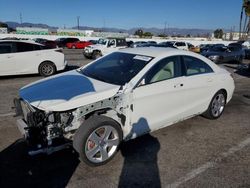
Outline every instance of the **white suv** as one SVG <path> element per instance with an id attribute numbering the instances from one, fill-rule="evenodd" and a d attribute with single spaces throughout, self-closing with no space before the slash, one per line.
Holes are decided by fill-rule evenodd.
<path id="1" fill-rule="evenodd" d="M 103 39 L 99 39 L 97 44 L 88 46 L 84 49 L 83 53 L 86 58 L 95 59 L 96 59 L 104 55 L 106 55 L 110 53 L 118 50 L 124 48 L 128 47 L 127 46 L 126 40 L 123 38 L 101 38 Z"/>
<path id="2" fill-rule="evenodd" d="M 45 46 L 31 41 L 5 40 L 2 40 L 0 43 L 0 76 L 13 75 L 38 73 L 43 76 L 49 76 L 53 74 L 58 71 L 65 69 L 67 62 L 61 49 L 49 49 Z"/>

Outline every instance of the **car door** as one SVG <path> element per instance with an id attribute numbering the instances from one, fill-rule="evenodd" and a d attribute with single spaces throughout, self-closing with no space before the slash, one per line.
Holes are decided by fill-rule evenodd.
<path id="1" fill-rule="evenodd" d="M 34 73 L 38 73 L 38 64 L 42 62 L 40 60 L 41 58 L 41 51 L 37 49 L 36 48 L 37 45 L 29 43 L 23 42 L 16 42 L 16 48 L 15 59 L 17 66 L 17 73 L 23 74 Z"/>
<path id="2" fill-rule="evenodd" d="M 181 70 L 180 57 L 178 56 L 174 56 L 163 59 L 157 63 L 146 73 L 138 87 L 133 90 L 133 105 L 131 119 L 131 125 L 133 126 L 133 130 L 137 136 L 142 134 L 146 132 L 152 131 L 173 123 L 181 119 L 182 107 L 183 101 L 185 100 L 183 90 L 183 79 Z"/>
<path id="3" fill-rule="evenodd" d="M 0 45 L 0 75 L 8 75 L 15 74 L 16 70 L 16 67 L 15 54 L 13 53 L 15 48 L 15 43 L 11 42 L 7 41 L 9 42 L 1 42 Z"/>
<path id="4" fill-rule="evenodd" d="M 116 46 L 116 40 L 114 39 L 110 39 L 109 41 L 108 39 L 107 47 L 103 48 L 102 54 L 105 55 L 106 55 L 115 51 L 117 51 Z"/>
<path id="5" fill-rule="evenodd" d="M 182 60 L 185 66 L 186 74 L 185 78 L 183 81 L 183 91 L 185 94 L 185 100 L 183 103 L 183 109 L 185 118 L 204 112 L 207 109 L 210 102 L 212 98 L 216 91 L 214 90 L 215 80 L 214 76 L 215 74 L 212 68 L 206 63 L 199 59 L 195 57 L 189 56 L 182 56 Z"/>

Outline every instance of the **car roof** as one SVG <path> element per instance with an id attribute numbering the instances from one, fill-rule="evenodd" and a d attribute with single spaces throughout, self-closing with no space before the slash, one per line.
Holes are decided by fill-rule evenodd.
<path id="1" fill-rule="evenodd" d="M 39 45 L 43 46 L 43 45 L 32 40 L 0 40 L 0 44 L 2 42 L 21 42 L 26 43 Z"/>
<path id="2" fill-rule="evenodd" d="M 184 54 L 184 51 L 182 50 L 172 48 L 158 47 L 140 47 L 136 48 L 129 48 L 121 49 L 120 51 L 125 53 L 129 53 L 141 55 L 155 57 L 166 55 L 167 55 L 171 52 L 176 52 L 180 54 L 180 55 L 185 54 L 186 54 L 186 51 Z"/>

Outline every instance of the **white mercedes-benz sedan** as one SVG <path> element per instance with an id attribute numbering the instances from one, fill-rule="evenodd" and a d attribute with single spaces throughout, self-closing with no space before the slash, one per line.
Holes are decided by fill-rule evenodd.
<path id="1" fill-rule="evenodd" d="M 0 76 L 14 75 L 29 74 L 34 74 L 38 73 L 43 76 L 49 76 L 53 74 L 57 71 L 64 70 L 67 64 L 67 62 L 61 49 L 49 49 L 45 46 L 38 43 L 33 42 L 29 41 L 9 40 L 0 40 Z"/>
<path id="2" fill-rule="evenodd" d="M 234 81 L 229 72 L 219 67 L 207 58 L 191 52 L 168 48 L 147 48 L 138 48 L 124 49 L 105 56 L 81 68 L 44 79 L 21 88 L 19 92 L 20 99 L 14 99 L 17 115 L 21 116 L 17 121 L 18 127 L 25 137 L 34 147 L 29 154 L 34 154 L 43 152 L 48 153 L 61 149 L 65 145 L 58 145 L 58 140 L 63 139 L 73 140 L 73 147 L 79 154 L 81 160 L 92 166 L 102 165 L 112 159 L 116 152 L 121 141 L 125 141 L 170 125 L 200 114 L 209 119 L 215 119 L 221 116 L 226 105 L 232 97 L 235 86 Z"/>

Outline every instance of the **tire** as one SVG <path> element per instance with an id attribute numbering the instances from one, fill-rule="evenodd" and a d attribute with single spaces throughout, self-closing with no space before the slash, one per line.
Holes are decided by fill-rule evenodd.
<path id="1" fill-rule="evenodd" d="M 74 149 L 79 153 L 80 160 L 91 166 L 99 166 L 105 164 L 111 160 L 115 155 L 118 149 L 119 144 L 122 140 L 122 132 L 119 124 L 110 118 L 103 116 L 98 116 L 96 115 L 91 117 L 83 123 L 74 135 L 73 144 Z"/>
<path id="2" fill-rule="evenodd" d="M 98 51 L 94 51 L 92 57 L 94 60 L 95 60 L 101 57 L 102 56 L 100 52 Z"/>
<path id="3" fill-rule="evenodd" d="M 225 108 L 226 102 L 226 92 L 222 90 L 221 90 L 217 92 L 213 97 L 206 112 L 202 115 L 206 118 L 211 119 L 218 119 L 222 114 Z"/>
<path id="4" fill-rule="evenodd" d="M 49 61 L 46 61 L 40 64 L 38 69 L 39 73 L 41 76 L 45 76 L 45 77 L 53 75 L 56 71 L 56 66 L 54 65 L 55 64 Z"/>

